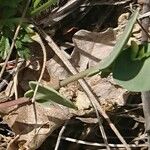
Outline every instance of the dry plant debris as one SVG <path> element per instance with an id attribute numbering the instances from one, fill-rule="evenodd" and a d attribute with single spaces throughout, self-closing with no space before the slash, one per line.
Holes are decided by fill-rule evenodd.
<path id="1" fill-rule="evenodd" d="M 0 110 L 0 115 L 3 120 L 9 127 L 15 135 L 9 136 L 3 135 L 0 131 L 0 149 L 6 149 L 10 150 L 19 149 L 37 149 L 42 150 L 49 149 L 53 149 L 56 142 L 55 136 L 58 136 L 59 129 L 68 119 L 68 123 L 64 132 L 59 138 L 63 140 L 69 140 L 67 137 L 77 138 L 82 139 L 78 142 L 84 146 L 70 143 L 68 145 L 64 142 L 58 143 L 65 149 L 96 149 L 99 147 L 110 149 L 115 148 L 119 150 L 128 145 L 124 144 L 121 145 L 117 138 L 111 130 L 107 122 L 102 118 L 97 118 L 94 110 L 90 101 L 91 100 L 84 91 L 82 87 L 75 81 L 59 88 L 59 93 L 71 101 L 77 106 L 78 110 L 73 110 L 63 106 L 53 103 L 47 107 L 46 107 L 36 102 L 33 104 L 24 104 Z M 36 16 L 36 22 L 45 32 L 50 33 L 54 40 L 62 49 L 63 53 L 71 63 L 79 72 L 93 66 L 110 54 L 116 42 L 116 40 L 123 31 L 129 16 L 126 8 L 137 3 L 130 0 L 122 0 L 114 1 L 108 0 L 96 1 L 98 0 L 90 1 L 68 0 L 70 1 L 64 1 L 64 5 L 60 3 L 60 8 L 55 8 L 49 16 L 45 17 L 45 13 L 43 19 L 37 19 L 43 16 Z M 92 93 L 94 94 L 103 110 L 107 113 L 114 124 L 121 132 L 123 138 L 126 140 L 130 147 L 134 147 L 138 146 L 145 147 L 145 136 L 142 138 L 137 138 L 144 134 L 143 115 L 141 108 L 141 102 L 138 93 L 132 93 L 114 83 L 111 73 L 107 78 L 103 78 L 98 75 L 90 77 L 86 77 L 85 80 L 88 84 Z M 31 59 L 22 64 L 19 68 L 17 92 L 19 97 L 22 97 L 25 92 L 29 89 L 29 81 L 38 81 L 42 69 L 43 61 L 43 57 L 40 45 L 36 43 L 30 45 L 32 55 Z M 63 80 L 69 77 L 72 73 L 45 42 L 43 44 L 46 48 L 47 58 L 45 71 L 40 84 L 53 87 L 58 87 Z M 117 19 L 118 25 L 114 27 L 114 22 L 112 22 L 113 25 L 109 27 L 107 24 L 110 18 L 110 15 L 101 21 L 92 19 L 88 20 L 92 22 L 87 28 L 85 18 L 93 14 L 93 8 L 98 11 L 100 7 L 106 7 L 108 6 L 112 6 L 114 10 L 121 16 Z M 0 103 L 2 103 L 1 99 L 13 100 L 15 91 L 12 87 L 14 84 L 12 78 L 8 80 L 8 85 L 2 88 L 0 95 Z M 133 31 L 133 36 L 129 39 L 137 41 L 141 38 L 141 31 L 139 25 L 136 24 Z M 107 146 L 103 144 L 104 135 L 102 136 L 100 132 L 97 128 L 99 122 L 101 122 L 103 127 L 102 134 L 107 134 L 106 135 L 108 139 L 105 144 L 107 143 Z M 85 142 L 91 140 L 103 145 L 98 147 L 91 143 Z M 44 144 L 50 138 L 49 144 L 54 141 L 54 144 L 45 147 Z M 125 128 L 126 118 L 128 118 L 131 123 L 128 123 Z M 90 31 L 86 29 L 94 29 L 92 28 L 98 29 L 100 32 L 93 30 Z M 119 7 L 124 10 L 121 12 L 117 12 L 117 6 L 119 11 L 120 11 Z M 110 11 L 111 16 L 113 19 L 113 11 Z M 105 15 L 102 11 L 100 15 Z M 131 128 L 133 133 L 125 133 L 127 132 L 131 132 Z M 78 19 L 78 11 L 80 15 Z M 137 102 L 133 102 L 134 98 Z M 118 141 L 119 144 L 115 146 Z M 71 19 L 75 17 L 73 21 Z M 70 8 L 66 11 L 64 10 Z"/>

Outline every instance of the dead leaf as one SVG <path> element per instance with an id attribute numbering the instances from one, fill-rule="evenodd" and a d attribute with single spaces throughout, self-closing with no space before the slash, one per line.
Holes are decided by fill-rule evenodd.
<path id="1" fill-rule="evenodd" d="M 116 107 L 116 106 L 120 105 L 124 105 L 126 102 L 126 100 L 129 94 L 126 89 L 124 89 L 116 85 L 115 84 L 111 75 L 106 78 L 102 78 L 98 75 L 95 75 L 95 76 L 88 78 L 87 81 L 98 98 L 105 111 L 113 111 Z"/>
<path id="2" fill-rule="evenodd" d="M 59 80 L 62 80 L 68 77 L 69 76 L 67 71 L 66 70 L 64 65 L 56 55 L 53 57 L 53 58 L 48 61 L 47 62 L 47 68 L 49 69 L 47 69 L 50 75 L 52 75 L 59 78 Z"/>
<path id="3" fill-rule="evenodd" d="M 93 66 L 101 60 L 110 54 L 115 43 L 115 35 L 113 30 L 112 29 L 108 29 L 105 31 L 100 33 L 87 31 L 85 30 L 81 30 L 75 33 L 75 34 L 73 37 L 73 41 L 75 46 L 74 51 L 74 53 L 72 59 L 74 59 L 76 60 L 78 56 L 80 57 L 78 63 L 79 68 L 80 66 L 80 71 L 82 71 L 86 69 L 88 65 L 91 67 Z"/>
<path id="4" fill-rule="evenodd" d="M 71 115 L 68 108 L 56 105 L 50 105 L 50 107 L 48 108 L 43 107 L 39 104 L 35 103 L 35 110 L 33 105 L 27 105 L 20 107 L 12 112 L 8 115 L 4 117 L 4 121 L 9 125 L 11 125 L 12 128 L 16 135 L 20 135 L 16 142 L 12 144 L 16 144 L 17 142 L 17 146 L 21 149 L 25 149 L 23 148 L 27 147 L 30 149 L 37 149 L 53 131 L 63 124 L 65 121 L 71 117 Z M 37 119 L 35 116 L 36 113 Z"/>

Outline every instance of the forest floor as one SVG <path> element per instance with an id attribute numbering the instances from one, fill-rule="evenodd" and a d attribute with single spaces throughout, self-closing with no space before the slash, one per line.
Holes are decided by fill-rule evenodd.
<path id="1" fill-rule="evenodd" d="M 109 0 L 93 1 L 93 3 L 89 3 L 85 0 L 81 1 L 76 0 L 77 4 L 73 5 L 65 0 L 60 2 L 58 8 L 52 8 L 35 17 L 34 20 L 38 26 L 36 30 L 44 31 L 44 33 L 39 32 L 35 35 L 34 40 L 29 46 L 32 56 L 30 60 L 28 60 L 24 66 L 21 59 L 15 58 L 12 54 L 11 59 L 8 63 L 6 69 L 6 78 L 8 73 L 13 68 L 20 68 L 17 75 L 9 77 L 8 84 L 1 88 L 0 97 L 0 126 L 0 150 L 17 150 L 15 149 L 24 150 L 28 149 L 47 150 L 95 150 L 99 149 L 126 150 L 127 143 L 132 150 L 147 150 L 147 141 L 145 132 L 144 119 L 141 98 L 141 94 L 137 92 L 131 92 L 116 84 L 111 74 L 107 75 L 99 74 L 90 77 L 86 77 L 82 80 L 70 82 L 67 79 L 72 75 L 94 66 L 99 62 L 110 54 L 115 44 L 119 37 L 123 32 L 132 10 L 140 6 L 136 0 L 127 0 L 117 1 Z M 78 110 L 63 106 L 51 101 L 41 104 L 36 102 L 33 104 L 29 103 L 23 94 L 30 90 L 29 81 L 38 81 L 42 73 L 42 78 L 40 84 L 47 87 L 53 87 L 63 98 L 71 101 L 76 106 Z M 128 44 L 133 40 L 140 43 L 141 35 L 141 29 L 139 25 L 135 24 L 131 37 Z M 15 106 L 12 102 L 19 105 L 18 100 L 22 101 L 20 105 Z M 43 44 L 46 49 L 42 51 Z M 42 37 L 42 43 L 38 35 Z M 16 59 L 18 63 L 14 66 Z M 96 107 L 93 106 L 97 100 Z M 43 67 L 45 72 L 41 73 L 43 69 Z M 18 99 L 16 99 L 16 94 Z M 1 81 L 0 88 L 2 83 Z"/>

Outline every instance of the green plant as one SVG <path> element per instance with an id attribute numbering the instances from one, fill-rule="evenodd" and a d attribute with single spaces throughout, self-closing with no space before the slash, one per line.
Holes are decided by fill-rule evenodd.
<path id="1" fill-rule="evenodd" d="M 57 92 L 57 91 L 50 87 L 39 85 L 37 93 L 35 98 L 36 100 L 36 102 L 38 102 L 44 105 L 44 106 L 48 106 L 52 103 L 54 102 L 58 104 L 60 104 L 66 106 L 70 108 L 77 109 L 77 107 L 69 100 L 65 98 Z M 31 90 L 30 90 L 25 93 L 25 97 L 32 98 L 35 88 L 37 84 L 37 82 L 31 81 L 29 83 Z"/>
<path id="2" fill-rule="evenodd" d="M 150 75 L 149 65 L 150 67 L 150 44 L 148 43 L 138 45 L 133 41 L 132 41 L 130 46 L 127 46 L 127 43 L 132 33 L 132 30 L 138 18 L 139 14 L 139 10 L 135 10 L 132 15 L 131 15 L 123 33 L 117 42 L 110 55 L 100 62 L 99 64 L 92 68 L 88 69 L 73 76 L 72 76 L 64 81 L 63 80 L 63 85 L 71 81 L 73 81 L 77 80 L 86 76 L 92 76 L 92 75 L 100 73 L 102 76 L 106 76 L 110 73 L 112 73 L 114 80 L 121 86 L 129 90 L 130 91 L 134 91 L 139 92 L 146 91 L 150 90 L 150 83 L 149 85 L 150 78 L 149 73 Z"/>
<path id="3" fill-rule="evenodd" d="M 131 45 L 126 48 L 128 40 L 129 39 L 132 32 L 132 30 L 136 21 L 138 17 L 139 12 L 137 9 L 131 16 L 123 33 L 117 42 L 111 54 L 97 65 L 95 68 L 91 69 L 88 71 L 88 75 L 92 75 L 100 72 L 105 73 L 109 68 L 109 72 L 112 72 L 114 80 L 115 80 L 117 84 L 129 90 L 130 91 L 134 91 L 139 92 L 146 91 L 150 90 L 150 83 L 149 85 L 150 78 L 149 73 L 150 75 L 149 65 L 150 67 L 150 45 L 149 43 L 145 43 L 140 45 L 138 45 L 133 41 L 132 40 Z"/>
<path id="4" fill-rule="evenodd" d="M 101 72 L 101 75 L 107 75 L 111 72 L 113 73 L 113 77 L 114 77 L 117 83 L 124 87 L 126 87 L 126 85 L 124 82 L 122 85 L 121 81 L 117 80 L 117 78 L 115 77 L 120 77 L 121 73 L 122 75 L 122 70 L 117 66 L 117 62 L 118 60 L 122 55 L 125 52 L 130 56 L 126 58 L 131 58 L 133 62 L 137 62 L 136 61 L 132 59 L 135 59 L 130 57 L 135 53 L 135 49 L 136 49 L 136 53 L 138 53 L 138 51 L 141 51 L 141 48 L 137 45 L 133 42 L 135 46 L 133 48 L 133 44 L 127 48 L 125 50 L 125 48 L 127 45 L 128 40 L 130 37 L 133 28 L 139 13 L 139 12 L 137 9 L 132 15 L 129 20 L 124 32 L 117 42 L 112 52 L 107 58 L 102 61 L 95 67 L 80 73 L 67 79 L 66 80 L 65 84 L 69 82 L 74 81 L 86 75 L 90 75 L 90 76 L 95 74 Z M 48 92 L 45 93 L 45 91 L 40 89 L 38 89 L 38 91 L 39 93 L 45 95 L 37 101 L 41 103 L 44 99 L 45 103 L 48 99 L 47 97 L 49 97 Z M 146 59 L 148 59 L 148 53 L 144 53 L 140 55 L 139 54 L 138 58 L 142 58 L 138 60 L 138 62 L 142 62 Z M 30 96 L 30 98 L 33 94 L 34 89 L 32 87 L 32 91 L 28 91 L 25 95 L 26 96 Z M 137 90 L 137 85 L 135 84 L 132 90 Z M 129 72 L 128 75 L 132 74 L 132 72 Z M 38 99 L 38 96 L 35 98 Z M 143 45 L 139 46 L 141 47 Z M 116 76 L 117 74 L 119 76 Z M 49 88 L 48 86 L 47 89 Z M 146 56 L 147 54 L 147 58 Z M 35 82 L 34 84 L 36 84 Z M 142 90 L 141 88 L 140 90 Z M 51 99 L 50 97 L 49 99 Z M 145 59 L 142 59 L 143 58 Z M 59 102 L 60 104 L 60 101 Z"/>
<path id="5" fill-rule="evenodd" d="M 20 21 L 20 19 L 24 19 L 21 21 L 23 22 L 15 43 L 15 48 L 19 57 L 26 59 L 30 59 L 30 52 L 29 45 L 32 41 L 32 37 L 35 33 L 29 20 L 34 16 L 37 15 L 51 6 L 56 4 L 57 0 L 32 0 L 30 6 L 27 11 L 26 16 L 26 18 L 21 18 L 22 12 L 26 3 L 26 1 L 22 0 L 0 0 L 0 8 L 1 12 L 0 17 L 0 58 L 4 60 L 5 60 L 10 49 L 10 45 L 11 45 L 15 30 Z M 47 106 L 47 104 L 49 104 L 53 102 L 72 108 L 77 109 L 75 105 L 73 103 L 62 96 L 56 91 L 54 89 L 45 87 L 39 85 L 37 94 L 36 95 L 36 101 Z M 31 98 L 35 89 L 36 83 L 37 82 L 30 82 L 29 84 L 31 88 L 31 90 L 26 93 L 25 96 Z"/>
<path id="6" fill-rule="evenodd" d="M 27 1 L 21 0 L 0 0 L 0 8 L 1 12 L 0 17 L 0 58 L 4 60 L 9 52 L 10 46 L 11 45 L 15 30 L 21 19 L 22 19 L 22 25 L 18 36 L 16 41 L 15 48 L 19 57 L 21 57 L 25 59 L 28 59 L 30 56 L 30 51 L 28 47 L 29 43 L 33 42 L 32 41 L 31 37 L 34 33 L 33 29 L 32 31 L 32 26 L 30 26 L 30 18 L 34 17 L 32 16 L 40 14 L 40 12 L 45 10 L 52 5 L 53 5 L 58 1 L 56 0 L 32 0 L 30 6 L 27 11 L 26 16 L 26 18 L 21 18 L 22 12 Z"/>

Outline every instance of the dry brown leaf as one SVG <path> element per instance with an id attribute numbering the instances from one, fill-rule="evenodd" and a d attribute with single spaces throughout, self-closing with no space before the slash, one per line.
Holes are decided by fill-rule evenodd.
<path id="1" fill-rule="evenodd" d="M 73 41 L 75 46 L 74 51 L 74 53 L 72 59 L 77 60 L 79 55 L 79 58 L 80 56 L 78 63 L 79 68 L 80 66 L 80 71 L 82 71 L 86 69 L 89 64 L 90 67 L 95 65 L 97 63 L 102 59 L 109 55 L 112 50 L 113 47 L 115 43 L 115 35 L 113 30 L 112 29 L 108 29 L 105 31 L 100 33 L 87 31 L 85 30 L 81 30 L 75 33 L 75 34 L 73 37 Z"/>
<path id="2" fill-rule="evenodd" d="M 129 94 L 126 89 L 124 89 L 116 85 L 115 84 L 113 80 L 112 76 L 110 76 L 106 78 L 102 78 L 98 75 L 94 75 L 96 76 L 91 77 L 87 80 L 93 91 L 96 95 L 98 98 L 100 102 L 103 106 L 106 112 L 107 111 L 113 111 L 114 108 L 115 110 L 116 105 L 124 105 L 126 102 L 126 100 Z"/>
<path id="3" fill-rule="evenodd" d="M 33 70 L 28 68 L 25 69 L 19 73 L 19 77 L 18 81 L 19 79 L 19 84 L 24 91 L 26 91 L 30 89 L 29 85 L 29 81 L 36 81 L 38 79 L 39 75 L 38 71 Z"/>
<path id="4" fill-rule="evenodd" d="M 64 65 L 56 55 L 53 57 L 53 58 L 48 61 L 47 62 L 46 67 L 47 65 L 47 69 L 50 75 L 52 75 L 56 77 L 58 77 L 59 80 L 62 80 L 68 77 L 69 75 L 64 66 Z"/>
<path id="5" fill-rule="evenodd" d="M 4 121 L 10 126 L 16 134 L 16 135 L 20 135 L 16 142 L 10 145 L 10 147 L 17 143 L 16 147 L 18 144 L 21 150 L 27 147 L 30 149 L 37 149 L 43 142 L 51 133 L 65 122 L 65 120 L 69 119 L 71 116 L 71 115 L 68 108 L 56 105 L 50 105 L 50 107 L 48 108 L 46 108 L 39 104 L 35 103 L 35 109 L 36 107 L 35 111 L 34 109 L 33 105 L 27 105 L 20 107 L 12 112 L 8 115 L 4 117 Z M 36 109 L 37 121 L 35 115 L 35 112 Z"/>

